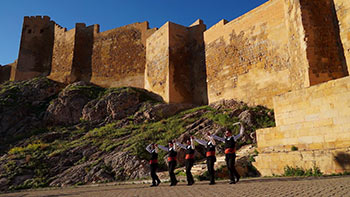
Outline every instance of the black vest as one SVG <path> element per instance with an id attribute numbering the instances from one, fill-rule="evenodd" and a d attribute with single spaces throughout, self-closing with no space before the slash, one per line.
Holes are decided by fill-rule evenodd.
<path id="1" fill-rule="evenodd" d="M 215 145 L 214 145 L 209 141 L 207 144 L 207 152 L 211 151 L 215 151 Z"/>
<path id="2" fill-rule="evenodd" d="M 186 148 L 186 154 L 194 154 L 195 151 L 194 151 L 190 145 L 189 144 Z"/>
<path id="3" fill-rule="evenodd" d="M 177 152 L 172 148 L 168 150 L 170 151 L 169 152 L 168 157 L 176 157 L 177 156 Z"/>
<path id="4" fill-rule="evenodd" d="M 233 136 L 229 137 L 231 138 L 225 138 L 225 149 L 230 148 L 235 148 L 235 141 Z"/>
<path id="5" fill-rule="evenodd" d="M 151 156 L 151 160 L 156 160 L 158 157 L 158 152 L 157 154 L 155 150 L 152 150 Z"/>

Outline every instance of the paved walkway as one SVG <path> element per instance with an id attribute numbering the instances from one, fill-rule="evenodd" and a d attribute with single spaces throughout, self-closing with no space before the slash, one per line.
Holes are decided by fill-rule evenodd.
<path id="1" fill-rule="evenodd" d="M 19 193 L 0 194 L 1 197 L 80 197 L 99 197 L 97 196 L 108 197 L 122 196 L 129 197 L 161 197 L 165 196 L 176 197 L 195 196 L 204 197 L 227 196 L 237 196 L 241 197 L 246 196 L 252 196 L 256 197 L 265 196 L 269 197 L 278 196 L 310 196 L 314 197 L 323 196 L 339 196 L 350 197 L 350 176 L 345 176 L 341 177 L 306 178 L 295 178 L 245 179 L 234 185 L 229 185 L 227 181 L 221 181 L 214 185 L 208 185 L 208 182 L 197 182 L 192 186 L 188 186 L 184 183 L 181 183 L 177 186 L 169 188 L 168 183 L 163 183 L 159 186 L 150 188 L 149 185 L 141 184 L 116 185 L 110 186 L 105 185 L 101 186 L 86 186 L 73 188 L 51 189 L 19 192 Z"/>

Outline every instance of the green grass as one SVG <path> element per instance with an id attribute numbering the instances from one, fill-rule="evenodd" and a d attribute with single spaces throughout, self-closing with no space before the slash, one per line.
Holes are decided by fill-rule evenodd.
<path id="1" fill-rule="evenodd" d="M 75 126 L 65 127 L 50 127 L 32 130 L 20 135 L 14 136 L 8 140 L 11 144 L 15 144 L 20 141 L 26 145 L 18 146 L 15 145 L 8 150 L 9 158 L 5 166 L 6 172 L 6 177 L 12 178 L 23 173 L 25 169 L 32 169 L 34 172 L 33 178 L 26 181 L 20 185 L 10 189 L 18 189 L 43 187 L 48 185 L 50 178 L 48 175 L 51 167 L 46 161 L 51 158 L 70 151 L 78 147 L 89 147 L 94 148 L 103 153 L 109 153 L 116 150 L 133 155 L 140 159 L 149 159 L 150 155 L 144 148 L 150 143 L 156 143 L 166 146 L 169 140 L 177 138 L 185 132 L 187 126 L 200 119 L 209 119 L 221 126 L 232 129 L 236 135 L 239 131 L 239 126 L 232 127 L 232 124 L 239 121 L 239 119 L 230 115 L 233 110 L 227 109 L 221 109 L 217 110 L 209 106 L 200 106 L 179 113 L 168 118 L 157 121 L 146 121 L 139 123 L 135 123 L 132 115 L 128 117 L 127 124 L 120 128 L 121 121 L 117 121 L 107 124 L 98 126 L 94 125 L 90 125 L 87 121 L 81 120 L 79 124 Z M 107 89 L 95 86 L 82 86 L 72 85 L 67 87 L 64 91 L 78 91 L 92 99 L 101 99 L 111 94 L 119 94 L 127 92 L 129 94 L 137 96 L 143 102 L 147 102 L 152 105 L 160 102 L 155 95 L 144 90 L 136 88 L 125 87 L 119 88 L 111 88 Z M 241 110 L 251 109 L 255 116 L 257 122 L 252 128 L 246 129 L 249 133 L 254 131 L 258 128 L 262 128 L 274 126 L 273 115 L 266 115 L 274 113 L 270 110 L 259 106 L 254 108 L 250 108 L 244 104 Z M 6 90 L 2 89 L 0 91 L 6 91 L 11 92 L 12 96 L 17 94 L 21 86 L 25 86 L 35 82 L 25 82 L 18 87 L 12 83 L 5 83 L 0 86 L 7 86 Z M 59 133 L 61 137 L 51 142 L 46 143 L 41 139 L 45 134 L 54 133 Z M 111 172 L 110 166 L 103 166 L 103 162 L 99 160 L 95 160 L 92 165 L 85 169 L 88 171 L 97 165 L 102 166 L 107 172 Z M 82 156 L 75 161 L 74 165 L 78 165 L 89 161 L 90 158 Z M 203 112 L 189 118 L 184 118 L 186 115 L 202 110 Z M 159 159 L 160 169 L 165 169 L 166 164 L 163 159 Z M 49 98 L 45 103 L 43 109 L 49 105 L 53 98 Z M 163 158 L 167 153 L 163 151 L 159 151 L 159 158 Z M 254 157 L 257 153 L 249 158 L 251 163 L 254 161 Z M 21 159 L 27 161 L 21 164 L 16 162 Z M 145 107 L 138 110 L 142 112 L 147 109 Z M 205 173 L 202 177 L 196 177 L 201 179 L 207 177 Z M 38 108 L 38 113 L 43 110 Z M 292 174 L 289 170 L 287 174 Z M 125 169 L 119 169 L 121 172 Z"/>
<path id="2" fill-rule="evenodd" d="M 324 174 L 320 171 L 319 167 L 315 166 L 312 168 L 308 169 L 304 169 L 300 167 L 293 167 L 287 166 L 284 168 L 284 172 L 283 176 L 307 176 L 305 177 L 314 176 L 321 176 Z"/>

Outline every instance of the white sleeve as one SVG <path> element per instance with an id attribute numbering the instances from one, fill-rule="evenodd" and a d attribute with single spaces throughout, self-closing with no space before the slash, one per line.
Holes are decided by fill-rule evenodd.
<path id="1" fill-rule="evenodd" d="M 215 135 L 212 135 L 213 139 L 223 142 L 225 142 L 225 138 L 220 137 Z"/>
<path id="2" fill-rule="evenodd" d="M 207 147 L 207 142 L 204 140 L 199 139 L 195 138 L 194 140 L 200 144 L 206 147 Z"/>
<path id="3" fill-rule="evenodd" d="M 178 142 L 176 142 L 176 145 L 183 149 L 186 149 L 186 146 Z"/>
<path id="4" fill-rule="evenodd" d="M 210 136 L 210 142 L 214 145 L 216 145 L 216 141 L 214 140 L 213 136 Z"/>
<path id="5" fill-rule="evenodd" d="M 158 149 L 159 148 L 164 151 L 168 152 L 169 150 L 169 149 L 161 145 L 158 145 Z"/>
<path id="6" fill-rule="evenodd" d="M 192 139 L 190 139 L 191 145 L 191 147 L 194 151 L 195 147 L 194 143 Z"/>
<path id="7" fill-rule="evenodd" d="M 151 148 L 152 144 L 150 144 L 146 147 L 146 151 L 150 153 L 152 152 Z"/>
<path id="8" fill-rule="evenodd" d="M 238 135 L 234 136 L 234 140 L 236 141 L 242 137 L 244 133 L 245 129 L 242 123 L 238 123 L 240 124 L 240 133 Z"/>

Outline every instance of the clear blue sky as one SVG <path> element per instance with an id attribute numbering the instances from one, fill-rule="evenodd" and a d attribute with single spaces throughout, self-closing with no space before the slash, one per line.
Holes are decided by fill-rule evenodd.
<path id="1" fill-rule="evenodd" d="M 165 22 L 170 21 L 187 26 L 191 24 L 198 18 L 203 19 L 208 28 L 215 24 L 222 19 L 231 20 L 268 1 L 266 0 L 170 0 L 73 0 L 0 0 L 0 64 L 4 65 L 12 62 L 17 59 L 23 19 L 24 16 L 47 15 L 58 24 L 69 29 L 73 28 L 76 22 L 82 22 L 88 25 L 100 24 L 101 31 L 112 29 L 117 27 L 136 22 L 149 21 L 151 27 L 161 27 Z"/>

